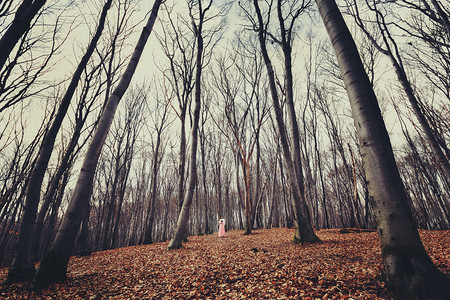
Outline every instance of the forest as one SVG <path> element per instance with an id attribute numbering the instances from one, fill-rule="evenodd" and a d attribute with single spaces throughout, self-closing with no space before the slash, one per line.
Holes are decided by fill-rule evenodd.
<path id="1" fill-rule="evenodd" d="M 86 257 L 100 251 L 163 242 L 168 253 L 187 246 L 195 238 L 217 233 L 219 219 L 226 219 L 226 229 L 252 238 L 258 230 L 284 227 L 292 230 L 267 234 L 267 238 L 284 238 L 271 242 L 271 248 L 291 241 L 290 247 L 319 247 L 332 229 L 377 231 L 381 274 L 389 295 L 397 299 L 446 299 L 450 293 L 448 265 L 437 267 L 422 243 L 422 230 L 442 232 L 445 241 L 450 231 L 450 149 L 450 4 L 443 0 L 319 0 L 187 1 L 87 0 L 83 1 L 29 0 L 0 0 L 0 267 L 5 268 L 5 286 L 28 281 L 35 291 L 66 280 L 70 256 Z M 448 254 L 448 246 L 440 249 Z"/>

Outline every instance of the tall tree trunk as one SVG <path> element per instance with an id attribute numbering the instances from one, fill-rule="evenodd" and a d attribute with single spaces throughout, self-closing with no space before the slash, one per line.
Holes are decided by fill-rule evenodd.
<path id="1" fill-rule="evenodd" d="M 257 13 L 259 28 L 258 36 L 263 57 L 267 70 L 270 90 L 274 106 L 275 114 L 283 152 L 286 163 L 286 167 L 288 172 L 288 176 L 293 194 L 291 198 L 295 225 L 294 243 L 309 243 L 320 242 L 320 240 L 315 234 L 311 222 L 309 213 L 304 195 L 303 187 L 298 186 L 300 183 L 297 177 L 298 171 L 293 159 L 292 158 L 287 135 L 275 81 L 275 76 L 271 61 L 266 48 L 266 43 L 263 20 L 259 7 L 258 0 L 253 1 Z"/>
<path id="2" fill-rule="evenodd" d="M 275 227 L 279 227 L 279 208 L 278 210 L 280 198 L 278 194 L 279 190 L 279 188 L 277 184 L 278 182 L 277 172 L 278 166 L 278 156 L 279 148 L 278 143 L 277 147 L 277 151 L 276 151 L 274 160 L 275 160 L 273 167 L 273 177 L 271 198 L 272 198 L 268 223 L 268 227 L 271 228 Z"/>
<path id="3" fill-rule="evenodd" d="M 153 169 L 152 180 L 151 187 L 152 185 L 151 197 L 150 201 L 147 215 L 148 221 L 146 226 L 143 240 L 143 244 L 149 244 L 153 243 L 152 234 L 154 219 L 156 200 L 157 187 L 158 181 L 157 181 L 159 166 L 160 156 L 159 154 L 161 142 L 161 134 L 162 128 L 164 123 L 162 123 L 160 129 L 157 133 L 157 140 L 154 152 L 153 163 Z"/>
<path id="4" fill-rule="evenodd" d="M 181 133 L 180 144 L 180 158 L 178 170 L 179 177 L 178 188 L 178 207 L 180 212 L 183 204 L 184 195 L 185 191 L 185 180 L 186 158 L 186 130 L 185 119 L 186 113 L 184 110 L 180 116 L 181 126 L 181 130 L 180 135 Z"/>
<path id="5" fill-rule="evenodd" d="M 105 204 L 107 212 L 106 219 L 102 222 L 103 226 L 103 230 L 102 235 L 100 233 L 101 238 L 100 247 L 101 250 L 106 250 L 110 249 L 110 244 L 111 240 L 110 238 L 111 228 L 113 221 L 113 216 L 115 212 L 116 208 L 116 201 L 118 190 L 118 183 L 121 176 L 122 168 L 124 166 L 119 166 L 120 162 L 119 163 L 120 157 L 116 157 L 115 166 L 113 173 L 114 179 L 111 188 L 110 195 L 109 199 L 105 199 Z M 120 150 L 120 146 L 121 142 L 119 142 L 117 155 L 119 156 Z"/>
<path id="6" fill-rule="evenodd" d="M 207 178 L 206 163 L 206 136 L 204 132 L 204 125 L 205 121 L 202 117 L 202 126 L 200 138 L 201 142 L 201 150 L 200 148 L 201 153 L 202 167 L 203 189 L 204 198 L 203 201 L 203 207 L 205 215 L 205 229 L 203 233 L 208 234 L 210 230 L 209 225 L 208 202 L 208 194 L 207 181 L 206 176 Z"/>
<path id="7" fill-rule="evenodd" d="M 223 217 L 223 207 L 222 202 L 224 201 L 222 198 L 222 171 L 221 172 L 222 165 L 221 161 L 223 158 L 221 150 L 221 144 L 219 139 L 219 144 L 215 146 L 215 160 L 214 165 L 215 163 L 214 181 L 215 187 L 216 203 L 216 207 L 217 217 L 218 219 Z M 212 233 L 215 227 L 211 225 L 210 233 Z M 226 191 L 228 192 L 227 188 Z"/>
<path id="8" fill-rule="evenodd" d="M 127 189 L 127 184 L 132 161 L 132 155 L 133 154 L 129 153 L 124 156 L 129 157 L 128 166 L 126 161 L 125 166 L 124 174 L 121 180 L 121 183 L 119 189 L 119 196 L 117 206 L 112 234 L 111 248 L 116 248 L 120 246 L 119 228 L 122 211 L 122 207 L 125 197 L 125 193 Z M 128 149 L 134 148 L 134 145 L 130 145 Z"/>
<path id="9" fill-rule="evenodd" d="M 323 216 L 323 223 L 322 223 L 324 228 L 330 228 L 326 198 L 326 192 L 323 173 L 322 167 L 321 156 L 318 145 L 318 139 L 316 134 L 314 134 L 314 148 L 317 158 L 317 166 L 319 173 L 321 187 L 322 193 L 321 197 L 321 201 Z"/>
<path id="10" fill-rule="evenodd" d="M 88 204 L 86 211 L 83 218 L 80 233 L 78 237 L 77 244 L 78 244 L 77 255 L 80 256 L 86 256 L 91 254 L 92 252 L 92 248 L 89 231 L 89 223 L 90 209 L 90 205 Z"/>
<path id="11" fill-rule="evenodd" d="M 293 85 L 292 62 L 291 52 L 292 54 L 291 40 L 286 37 L 287 31 L 284 24 L 285 21 L 282 15 L 282 5 L 280 0 L 277 0 L 277 10 L 280 27 L 282 35 L 281 44 L 284 57 L 284 65 L 286 85 L 286 97 L 287 109 L 289 118 L 292 144 L 292 161 L 298 183 L 300 197 L 299 206 L 298 210 L 302 210 L 302 212 L 297 213 L 299 217 L 302 213 L 307 222 L 311 223 L 309 211 L 306 205 L 303 170 L 303 165 L 301 155 L 301 148 L 299 139 L 300 133 L 295 110 L 294 102 Z M 318 239 L 315 234 L 307 233 L 307 235 L 311 236 L 313 242 Z M 301 239 L 298 235 L 296 239 L 300 240 Z M 310 223 L 311 228 L 312 230 L 312 226 Z"/>
<path id="12" fill-rule="evenodd" d="M 245 187 L 244 186 L 245 197 L 244 201 L 245 219 L 245 231 L 244 235 L 248 235 L 251 234 L 252 226 L 253 224 L 251 215 L 252 215 L 251 195 L 250 192 L 251 185 L 250 184 L 250 172 L 248 162 L 245 156 L 243 154 L 242 157 L 242 170 Z"/>
<path id="13" fill-rule="evenodd" d="M 239 169 L 241 165 L 240 161 L 242 160 L 241 152 L 237 152 L 235 155 L 236 173 L 236 191 L 238 195 L 237 200 L 239 204 L 239 205 L 245 216 L 246 214 L 245 205 L 244 201 L 246 200 L 242 198 L 242 193 L 239 175 Z M 240 219 L 240 224 L 241 224 L 240 228 L 244 228 L 243 222 Z M 223 213 L 217 217 L 223 218 Z M 222 204 L 221 211 L 225 210 L 224 209 Z M 242 217 L 241 213 L 240 212 L 239 215 L 242 220 Z"/>
<path id="14" fill-rule="evenodd" d="M 49 251 L 44 257 L 33 280 L 33 288 L 43 288 L 55 282 L 66 279 L 67 266 L 74 242 L 91 195 L 94 176 L 99 156 L 115 114 L 118 104 L 128 87 L 134 74 L 145 45 L 152 30 L 162 0 L 155 0 L 152 10 L 147 23 L 143 29 L 128 65 L 117 87 L 108 100 L 96 131 L 89 146 L 71 199 L 61 225 Z"/>
<path id="15" fill-rule="evenodd" d="M 355 44 L 338 8 L 335 1 L 325 0 L 315 0 L 335 51 L 348 95 L 357 132 L 359 138 L 364 167 L 368 183 L 369 195 L 376 219 L 383 259 L 383 273 L 389 290 L 396 298 L 413 299 L 446 299 L 450 293 L 450 280 L 433 265 L 422 244 L 412 217 L 406 194 L 397 168 L 388 134 L 371 84 L 365 71 Z"/>
<path id="16" fill-rule="evenodd" d="M 202 28 L 204 19 L 204 14 L 210 6 L 207 7 L 205 11 L 203 11 L 201 1 L 198 1 L 199 11 L 200 17 L 198 25 L 193 24 L 196 37 L 197 48 L 196 65 L 195 87 L 193 121 L 192 131 L 191 135 L 192 139 L 190 159 L 189 181 L 188 183 L 187 192 L 184 197 L 183 204 L 179 216 L 174 234 L 168 246 L 168 249 L 177 249 L 182 246 L 182 242 L 187 233 L 187 224 L 189 217 L 189 212 L 197 182 L 197 155 L 198 137 L 201 102 L 201 78 L 202 68 L 203 46 Z"/>
<path id="17" fill-rule="evenodd" d="M 256 158 L 255 157 L 256 163 L 256 181 L 254 185 L 255 187 L 253 196 L 252 207 L 252 216 L 251 225 L 254 226 L 256 213 L 257 212 L 258 200 L 263 198 L 263 192 L 261 189 L 261 156 L 260 139 L 259 141 L 260 133 L 260 125 L 257 130 L 255 136 Z M 261 120 L 260 113 L 261 115 L 259 104 L 259 100 L 257 103 L 257 114 L 258 119 L 256 120 Z M 263 227 L 261 223 L 258 227 Z M 250 155 L 249 158 L 250 161 Z M 251 178 L 248 179 L 251 180 Z"/>
<path id="18" fill-rule="evenodd" d="M 64 96 L 51 126 L 44 137 L 37 160 L 33 169 L 29 180 L 24 209 L 19 231 L 19 238 L 13 262 L 8 274 L 7 279 L 5 283 L 10 283 L 28 280 L 34 275 L 35 270 L 31 260 L 31 252 L 33 240 L 33 233 L 41 192 L 42 183 L 53 149 L 56 138 L 77 86 L 83 72 L 96 47 L 97 43 L 101 36 L 104 26 L 107 14 L 113 0 L 108 0 L 103 7 L 99 22 L 94 36 L 91 41 L 75 72 Z"/>

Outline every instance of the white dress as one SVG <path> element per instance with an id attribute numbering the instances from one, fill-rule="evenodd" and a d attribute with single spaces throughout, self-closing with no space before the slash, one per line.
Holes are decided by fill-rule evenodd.
<path id="1" fill-rule="evenodd" d="M 218 236 L 221 237 L 225 237 L 225 219 L 220 219 L 219 222 L 219 227 Z"/>

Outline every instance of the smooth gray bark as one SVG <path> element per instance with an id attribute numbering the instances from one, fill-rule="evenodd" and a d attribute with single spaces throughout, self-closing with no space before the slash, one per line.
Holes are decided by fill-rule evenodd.
<path id="1" fill-rule="evenodd" d="M 362 64 L 357 48 L 351 35 L 335 2 L 330 0 L 315 0 L 335 51 L 350 103 L 353 117 L 360 143 L 360 147 L 369 191 L 369 198 L 373 208 L 380 240 L 383 262 L 383 273 L 389 290 L 395 298 L 412 299 L 446 299 L 450 293 L 450 280 L 433 265 L 423 246 L 413 220 L 406 193 L 397 168 L 389 138 L 374 91 Z"/>

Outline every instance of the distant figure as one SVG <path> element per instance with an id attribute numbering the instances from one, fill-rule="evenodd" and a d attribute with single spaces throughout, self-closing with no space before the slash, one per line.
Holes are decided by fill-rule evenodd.
<path id="1" fill-rule="evenodd" d="M 218 236 L 221 237 L 225 237 L 225 218 L 224 220 L 223 218 L 219 220 L 219 227 Z"/>

